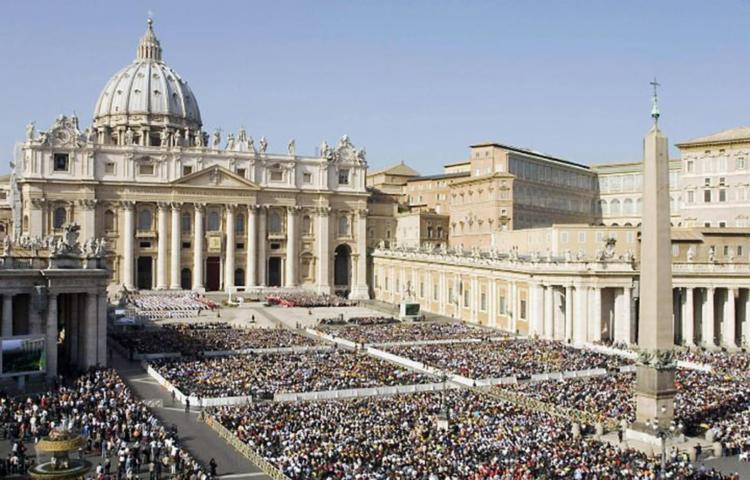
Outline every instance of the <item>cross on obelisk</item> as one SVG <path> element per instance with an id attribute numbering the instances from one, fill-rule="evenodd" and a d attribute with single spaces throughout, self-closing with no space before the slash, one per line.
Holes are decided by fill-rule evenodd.
<path id="1" fill-rule="evenodd" d="M 650 84 L 653 88 L 652 104 L 652 108 L 651 115 L 654 120 L 655 126 L 658 122 L 658 119 L 660 115 L 658 104 L 658 93 L 657 89 L 660 85 L 655 76 L 653 80 Z"/>
<path id="2" fill-rule="evenodd" d="M 673 354 L 674 340 L 671 256 L 671 239 L 668 154 L 668 140 L 659 129 L 657 123 L 659 116 L 657 91 L 658 83 L 655 78 L 650 84 L 654 89 L 652 112 L 654 123 L 644 140 L 643 177 L 643 200 L 641 236 L 638 345 L 640 349 L 637 366 L 636 399 L 636 421 L 632 429 L 654 436 L 657 431 L 668 429 L 673 418 L 675 389 L 674 383 L 675 361 Z"/>

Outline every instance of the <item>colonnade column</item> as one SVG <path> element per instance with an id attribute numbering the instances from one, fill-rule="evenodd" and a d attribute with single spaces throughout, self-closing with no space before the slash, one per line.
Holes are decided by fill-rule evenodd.
<path id="1" fill-rule="evenodd" d="M 508 300 L 509 310 L 511 314 L 510 319 L 510 330 L 514 333 L 518 331 L 519 307 L 517 283 L 512 279 L 509 284 L 509 296 Z M 527 331 L 528 335 L 532 333 L 530 326 Z M 529 320 L 528 325 L 533 324 Z M 529 314 L 529 319 L 531 318 Z M 531 291 L 530 287 L 529 291 Z"/>
<path id="2" fill-rule="evenodd" d="M 296 215 L 297 207 L 293 206 L 289 206 L 287 209 L 287 231 L 286 254 L 286 270 L 285 287 L 293 287 L 297 284 L 296 277 L 296 268 L 298 260 L 297 249 L 297 234 Z"/>
<path id="3" fill-rule="evenodd" d="M 744 314 L 744 318 L 742 318 L 741 327 L 742 342 L 743 346 L 747 346 L 750 342 L 750 289 L 746 289 L 745 302 Z"/>
<path id="4" fill-rule="evenodd" d="M 328 294 L 331 292 L 330 281 L 330 273 L 329 273 L 331 254 L 330 249 L 330 219 L 331 207 L 320 207 L 317 212 L 318 216 L 317 241 L 317 263 L 318 267 L 317 278 L 317 288 L 319 293 Z"/>
<path id="5" fill-rule="evenodd" d="M 98 302 L 97 309 L 98 307 L 97 318 L 98 322 L 97 339 L 97 363 L 103 366 L 107 366 L 108 363 L 106 347 L 107 341 L 107 298 L 106 294 L 98 294 Z"/>
<path id="6" fill-rule="evenodd" d="M 682 326 L 682 338 L 686 345 L 691 346 L 695 344 L 694 323 L 694 293 L 693 288 L 687 287 L 683 289 L 684 296 L 682 304 Z"/>
<path id="7" fill-rule="evenodd" d="M 356 240 L 358 255 L 356 266 L 357 273 L 356 278 L 356 282 L 353 286 L 351 296 L 354 299 L 369 299 L 369 290 L 366 279 L 367 261 L 367 248 L 366 237 L 367 235 L 366 224 L 368 209 L 359 209 L 356 218 L 357 223 L 356 228 Z M 352 270 L 356 267 L 352 264 Z"/>
<path id="8" fill-rule="evenodd" d="M 13 334 L 13 294 L 4 294 L 2 301 L 2 337 L 11 337 Z"/>
<path id="9" fill-rule="evenodd" d="M 98 328 L 97 317 L 98 306 L 96 293 L 87 293 L 85 303 L 85 317 L 78 320 L 83 324 L 82 329 L 84 333 L 84 355 L 83 366 L 87 368 L 97 365 L 97 343 L 99 339 L 97 333 Z"/>
<path id="10" fill-rule="evenodd" d="M 135 206 L 134 202 L 123 202 L 123 258 L 121 267 L 122 283 L 126 289 L 134 290 L 134 230 L 135 224 L 134 220 L 135 212 Z"/>
<path id="11" fill-rule="evenodd" d="M 542 333 L 542 337 L 550 339 L 554 338 L 554 308 L 553 285 L 547 285 L 544 287 L 544 316 L 543 314 L 544 321 Z"/>
<path id="12" fill-rule="evenodd" d="M 623 340 L 627 345 L 631 345 L 633 333 L 632 302 L 632 287 L 624 287 L 623 290 L 623 308 L 624 306 L 622 324 Z"/>
<path id="13" fill-rule="evenodd" d="M 257 206 L 253 205 L 249 205 L 248 208 L 247 244 L 246 255 L 246 287 L 255 287 L 257 283 L 257 235 Z"/>
<path id="14" fill-rule="evenodd" d="M 529 283 L 528 296 L 528 313 L 527 317 L 528 323 L 528 331 L 529 335 L 543 335 L 543 319 L 544 311 L 542 286 L 535 283 Z M 514 313 L 514 317 L 520 318 L 520 312 L 517 310 L 521 308 L 519 306 Z M 514 298 L 517 294 L 517 286 L 514 289 Z"/>
<path id="15" fill-rule="evenodd" d="M 235 205 L 226 205 L 226 243 L 224 277 L 224 286 L 225 292 L 230 293 L 233 291 L 234 283 L 235 257 L 235 228 L 234 215 Z"/>
<path id="16" fill-rule="evenodd" d="M 258 269 L 257 278 L 259 286 L 265 286 L 267 282 L 266 277 L 267 261 L 266 256 L 267 234 L 267 205 L 261 205 L 259 213 L 258 225 L 257 254 L 257 261 Z"/>
<path id="17" fill-rule="evenodd" d="M 493 278 L 489 281 L 488 291 L 489 309 L 489 319 L 488 324 L 493 328 L 497 327 L 497 280 Z"/>
<path id="18" fill-rule="evenodd" d="M 565 341 L 569 343 L 573 341 L 573 335 L 574 331 L 573 324 L 573 287 L 569 285 L 565 287 L 565 336 L 564 334 Z"/>
<path id="19" fill-rule="evenodd" d="M 46 341 L 46 352 L 47 378 L 51 380 L 55 378 L 57 374 L 58 353 L 57 350 L 58 326 L 58 294 L 50 292 L 47 297 Z"/>
<path id="20" fill-rule="evenodd" d="M 193 227 L 194 233 L 193 250 L 194 254 L 192 279 L 193 289 L 200 289 L 204 288 L 203 278 L 204 262 L 203 256 L 204 244 L 204 204 L 194 204 L 194 223 Z"/>
<path id="21" fill-rule="evenodd" d="M 735 300 L 736 288 L 726 288 L 726 298 L 724 303 L 721 333 L 721 345 L 730 349 L 736 348 L 735 333 Z"/>
<path id="22" fill-rule="evenodd" d="M 170 284 L 170 289 L 176 290 L 181 288 L 180 270 L 181 264 L 181 227 L 180 223 L 181 213 L 181 204 L 177 203 L 173 203 L 171 206 L 171 237 Z"/>
<path id="23" fill-rule="evenodd" d="M 601 287 L 591 287 L 590 298 L 589 296 L 590 304 L 590 315 L 589 319 L 590 325 L 590 329 L 589 334 L 586 340 L 589 342 L 599 342 L 602 338 L 602 326 L 601 303 Z"/>
<path id="24" fill-rule="evenodd" d="M 158 217 L 157 272 L 157 282 L 156 289 L 168 289 L 167 270 L 167 264 L 168 256 L 167 252 L 168 246 L 168 221 L 167 217 L 168 209 L 168 205 L 164 203 L 158 203 Z"/>
<path id="25" fill-rule="evenodd" d="M 713 287 L 705 288 L 705 296 L 702 308 L 702 341 L 706 347 L 711 347 L 715 346 L 714 317 L 714 294 L 715 290 Z"/>

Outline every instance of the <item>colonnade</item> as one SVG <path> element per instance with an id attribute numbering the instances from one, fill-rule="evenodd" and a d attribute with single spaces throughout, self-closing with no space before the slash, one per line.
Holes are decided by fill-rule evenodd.
<path id="1" fill-rule="evenodd" d="M 691 286 L 677 286 L 674 293 L 676 340 L 687 345 L 696 345 L 711 348 L 724 347 L 728 349 L 734 349 L 743 345 L 750 339 L 750 289 L 732 286 Z"/>

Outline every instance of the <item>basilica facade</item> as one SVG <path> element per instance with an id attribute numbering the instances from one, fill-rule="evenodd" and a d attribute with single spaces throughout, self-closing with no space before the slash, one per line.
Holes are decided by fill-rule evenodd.
<path id="1" fill-rule="evenodd" d="M 83 130 L 76 116 L 59 116 L 47 131 L 38 131 L 33 124 L 27 125 L 26 138 L 16 158 L 11 182 L 14 210 L 14 238 L 46 239 L 60 235 L 67 224 L 78 223 L 82 239 L 105 239 L 107 266 L 112 272 L 111 289 L 191 289 L 211 291 L 233 291 L 263 287 L 301 287 L 324 293 L 348 293 L 352 299 L 368 297 L 366 251 L 367 196 L 365 181 L 367 166 L 364 149 L 357 149 L 346 135 L 332 145 L 323 142 L 314 156 L 297 155 L 294 139 L 284 145 L 283 153 L 273 153 L 265 136 L 257 142 L 242 129 L 235 134 L 205 133 L 198 103 L 187 82 L 162 60 L 162 49 L 149 19 L 148 29 L 138 45 L 136 59 L 111 78 L 98 97 L 91 126 Z"/>

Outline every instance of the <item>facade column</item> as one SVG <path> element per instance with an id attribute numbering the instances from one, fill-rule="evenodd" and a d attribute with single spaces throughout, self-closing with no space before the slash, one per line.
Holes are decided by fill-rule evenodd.
<path id="1" fill-rule="evenodd" d="M 121 268 L 122 275 L 121 280 L 126 289 L 130 290 L 134 290 L 134 246 L 135 224 L 134 220 L 135 212 L 135 202 L 124 202 L 123 205 L 123 258 Z"/>
<path id="2" fill-rule="evenodd" d="M 589 298 L 591 311 L 589 320 L 590 322 L 590 334 L 586 341 L 594 343 L 602 340 L 602 326 L 601 303 L 601 287 L 591 287 L 591 290 Z"/>
<path id="3" fill-rule="evenodd" d="M 204 252 L 204 212 L 205 204 L 194 204 L 194 223 L 193 228 L 194 232 L 193 251 L 193 266 L 192 279 L 193 289 L 203 289 L 204 285 L 203 280 L 204 260 L 203 256 Z"/>
<path id="4" fill-rule="evenodd" d="M 527 313 L 528 333 L 531 336 L 535 335 L 539 336 L 543 336 L 543 314 L 544 310 L 542 286 L 535 283 L 528 283 L 528 309 Z M 512 294 L 515 299 L 516 307 L 514 313 L 514 317 L 520 318 L 520 314 L 517 299 L 517 285 L 512 286 L 513 292 Z"/>
<path id="5" fill-rule="evenodd" d="M 58 352 L 57 350 L 58 328 L 58 293 L 48 293 L 46 328 L 46 358 L 47 370 L 46 374 L 48 379 L 54 379 L 57 375 Z"/>
<path id="6" fill-rule="evenodd" d="M 581 345 L 587 341 L 588 333 L 588 287 L 579 285 L 575 287 L 575 311 L 576 309 L 573 331 L 573 340 L 575 345 Z"/>
<path id="7" fill-rule="evenodd" d="M 354 299 L 363 300 L 369 299 L 369 289 L 367 283 L 367 247 L 366 238 L 367 234 L 366 225 L 368 209 L 361 209 L 357 211 L 356 239 L 357 249 L 359 255 L 356 264 L 351 266 L 353 271 L 355 267 L 357 271 L 357 281 L 353 286 L 350 298 Z"/>
<path id="8" fill-rule="evenodd" d="M 297 253 L 297 206 L 287 207 L 287 231 L 286 254 L 286 270 L 285 287 L 293 287 L 297 284 L 296 273 L 296 267 L 299 260 Z"/>
<path id="9" fill-rule="evenodd" d="M 83 241 L 96 237 L 95 226 L 95 214 L 97 201 L 94 199 L 85 199 L 77 201 L 77 205 L 81 210 L 81 215 L 80 219 L 81 225 L 80 236 Z"/>
<path id="10" fill-rule="evenodd" d="M 258 224 L 257 255 L 257 263 L 258 269 L 257 278 L 259 286 L 266 286 L 267 282 L 266 276 L 267 264 L 268 262 L 266 257 L 267 235 L 267 217 L 268 205 L 261 205 L 259 212 Z"/>
<path id="11" fill-rule="evenodd" d="M 317 288 L 319 294 L 331 294 L 330 277 L 330 272 L 329 272 L 331 260 L 330 241 L 330 221 L 331 207 L 322 207 L 317 210 L 318 215 L 317 242 L 317 264 L 318 268 L 317 277 Z"/>
<path id="12" fill-rule="evenodd" d="M 97 318 L 98 325 L 97 334 L 97 363 L 102 366 L 108 366 L 107 349 L 107 295 L 103 293 L 98 295 Z"/>
<path id="13" fill-rule="evenodd" d="M 248 288 L 256 286 L 257 282 L 257 235 L 257 206 L 253 205 L 249 205 L 247 215 L 248 220 L 247 233 L 246 266 L 246 285 Z"/>
<path id="14" fill-rule="evenodd" d="M 625 287 L 623 290 L 623 314 L 623 324 L 622 328 L 623 336 L 623 340 L 627 346 L 631 345 L 633 334 L 633 319 L 632 312 L 633 314 L 632 287 Z"/>
<path id="15" fill-rule="evenodd" d="M 713 287 L 709 287 L 705 289 L 705 296 L 703 304 L 702 319 L 702 341 L 705 347 L 715 347 L 714 318 L 714 294 L 715 290 Z"/>
<path id="16" fill-rule="evenodd" d="M 167 216 L 168 212 L 168 205 L 164 203 L 158 203 L 158 223 L 157 266 L 157 282 L 156 289 L 163 290 L 168 288 L 167 270 L 168 256 L 168 220 Z"/>
<path id="17" fill-rule="evenodd" d="M 682 304 L 682 338 L 686 346 L 692 346 L 695 344 L 694 323 L 694 290 L 690 286 L 683 289 L 684 296 Z"/>
<path id="18" fill-rule="evenodd" d="M 494 328 L 498 327 L 497 326 L 497 280 L 493 278 L 488 281 L 488 290 L 489 314 L 488 325 Z"/>
<path id="19" fill-rule="evenodd" d="M 750 289 L 745 289 L 746 291 L 745 299 L 744 318 L 741 319 L 742 345 L 746 347 L 750 342 Z"/>
<path id="20" fill-rule="evenodd" d="M 510 331 L 514 333 L 518 332 L 518 319 L 520 318 L 519 311 L 519 306 L 517 285 L 515 281 L 511 280 L 509 284 L 509 295 L 508 302 L 510 315 Z M 529 315 L 527 321 L 528 326 L 527 333 L 529 335 L 533 334 L 531 324 L 532 326 L 531 315 Z M 529 291 L 531 294 L 531 283 L 530 285 Z M 533 309 L 529 308 L 529 312 Z"/>
<path id="21" fill-rule="evenodd" d="M 235 218 L 234 213 L 235 209 L 235 205 L 226 205 L 225 209 L 226 213 L 226 248 L 225 252 L 224 285 L 225 292 L 230 293 L 233 291 L 234 287 L 235 255 Z"/>
<path id="22" fill-rule="evenodd" d="M 564 338 L 567 344 L 573 341 L 574 328 L 573 327 L 573 287 L 569 285 L 565 287 L 565 333 Z"/>
<path id="23" fill-rule="evenodd" d="M 735 349 L 737 345 L 735 339 L 735 300 L 736 288 L 726 288 L 726 298 L 724 303 L 721 333 L 721 345 L 730 349 Z"/>
<path id="24" fill-rule="evenodd" d="M 554 310 L 553 285 L 547 285 L 543 287 L 544 289 L 544 320 L 542 336 L 543 338 L 552 339 L 554 338 Z"/>
<path id="25" fill-rule="evenodd" d="M 97 343 L 98 339 L 97 330 L 97 312 L 98 308 L 97 301 L 97 293 L 86 293 L 85 316 L 82 320 L 82 327 L 84 334 L 84 354 L 83 365 L 87 368 L 97 365 Z"/>
<path id="26" fill-rule="evenodd" d="M 181 204 L 177 203 L 173 203 L 171 206 L 171 250 L 170 269 L 171 273 L 170 280 L 170 289 L 176 290 L 181 288 L 180 269 L 181 271 L 181 226 L 180 222 L 181 216 Z"/>
<path id="27" fill-rule="evenodd" d="M 2 337 L 9 337 L 13 336 L 13 294 L 4 294 L 2 301 Z"/>

